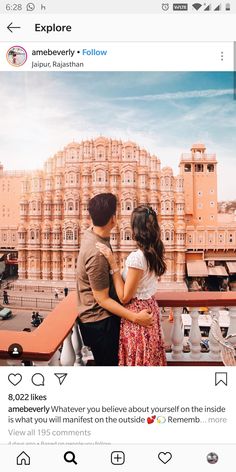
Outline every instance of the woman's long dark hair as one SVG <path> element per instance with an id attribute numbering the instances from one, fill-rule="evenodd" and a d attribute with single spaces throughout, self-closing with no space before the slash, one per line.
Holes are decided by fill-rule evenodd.
<path id="1" fill-rule="evenodd" d="M 147 261 L 148 267 L 151 272 L 154 271 L 157 276 L 163 275 L 166 270 L 166 264 L 164 260 L 164 246 L 162 240 L 161 241 L 160 229 L 155 211 L 149 206 L 141 205 L 134 209 L 132 213 L 131 220 L 131 225 L 133 234 L 133 238 L 137 243 L 138 246 L 143 252 Z"/>

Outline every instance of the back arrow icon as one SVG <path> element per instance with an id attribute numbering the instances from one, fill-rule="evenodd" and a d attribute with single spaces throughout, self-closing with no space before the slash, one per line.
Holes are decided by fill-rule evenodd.
<path id="1" fill-rule="evenodd" d="M 13 29 L 19 29 L 22 27 L 18 26 L 20 27 L 16 26 L 11 26 L 13 25 L 12 21 L 7 27 L 8 30 L 12 33 L 13 33 Z"/>

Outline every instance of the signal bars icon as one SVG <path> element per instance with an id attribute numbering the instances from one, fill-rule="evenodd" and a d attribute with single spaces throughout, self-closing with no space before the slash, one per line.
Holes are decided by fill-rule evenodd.
<path id="1" fill-rule="evenodd" d="M 213 9 L 215 11 L 221 11 L 222 9 L 222 5 L 221 3 L 216 6 L 215 8 L 210 4 L 206 5 L 206 3 L 204 3 L 204 5 L 199 3 L 195 3 L 191 6 L 197 11 L 201 9 L 201 7 L 205 6 L 204 11 L 211 11 Z M 231 10 L 231 6 L 230 3 L 226 3 L 225 5 L 225 9 L 226 11 L 230 11 Z"/>

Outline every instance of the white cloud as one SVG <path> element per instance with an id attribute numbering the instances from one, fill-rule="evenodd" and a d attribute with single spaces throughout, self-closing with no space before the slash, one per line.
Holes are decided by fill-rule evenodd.
<path id="1" fill-rule="evenodd" d="M 228 95 L 233 95 L 233 89 L 209 89 L 205 90 L 197 90 L 182 92 L 176 92 L 156 94 L 152 94 L 133 96 L 119 97 L 112 99 L 115 100 L 130 101 L 137 100 L 141 101 L 170 100 L 182 100 L 194 98 L 213 98 Z"/>

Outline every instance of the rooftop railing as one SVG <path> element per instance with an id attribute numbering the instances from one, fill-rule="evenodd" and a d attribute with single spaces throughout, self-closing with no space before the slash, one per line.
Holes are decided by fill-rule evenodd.
<path id="1" fill-rule="evenodd" d="M 61 301 L 49 314 L 40 326 L 32 332 L 12 331 L 0 330 L 0 358 L 12 364 L 12 362 L 30 361 L 34 364 L 41 363 L 66 366 L 79 365 L 85 365 L 89 350 L 84 346 L 76 320 L 78 315 L 77 300 L 77 292 L 72 292 Z M 227 335 L 236 333 L 236 292 L 157 292 L 156 298 L 160 307 L 171 307 L 173 311 L 173 319 L 171 337 L 171 351 L 166 355 L 169 365 L 183 364 L 192 365 L 217 365 L 221 364 L 220 347 L 209 330 L 209 353 L 201 353 L 201 333 L 199 325 L 199 307 L 203 306 L 211 308 L 213 316 L 219 319 L 221 307 L 227 307 L 229 315 L 229 326 Z M 190 311 L 191 322 L 189 338 L 190 352 L 183 352 L 184 338 L 184 332 L 182 318 L 183 307 L 188 307 Z M 13 344 L 19 344 L 23 350 L 22 356 L 18 361 L 10 356 L 8 349 Z"/>
<path id="2" fill-rule="evenodd" d="M 181 161 L 199 161 L 203 160 L 216 161 L 216 154 L 205 154 L 205 153 L 197 155 L 197 154 L 186 153 L 182 153 L 181 156 Z"/>

